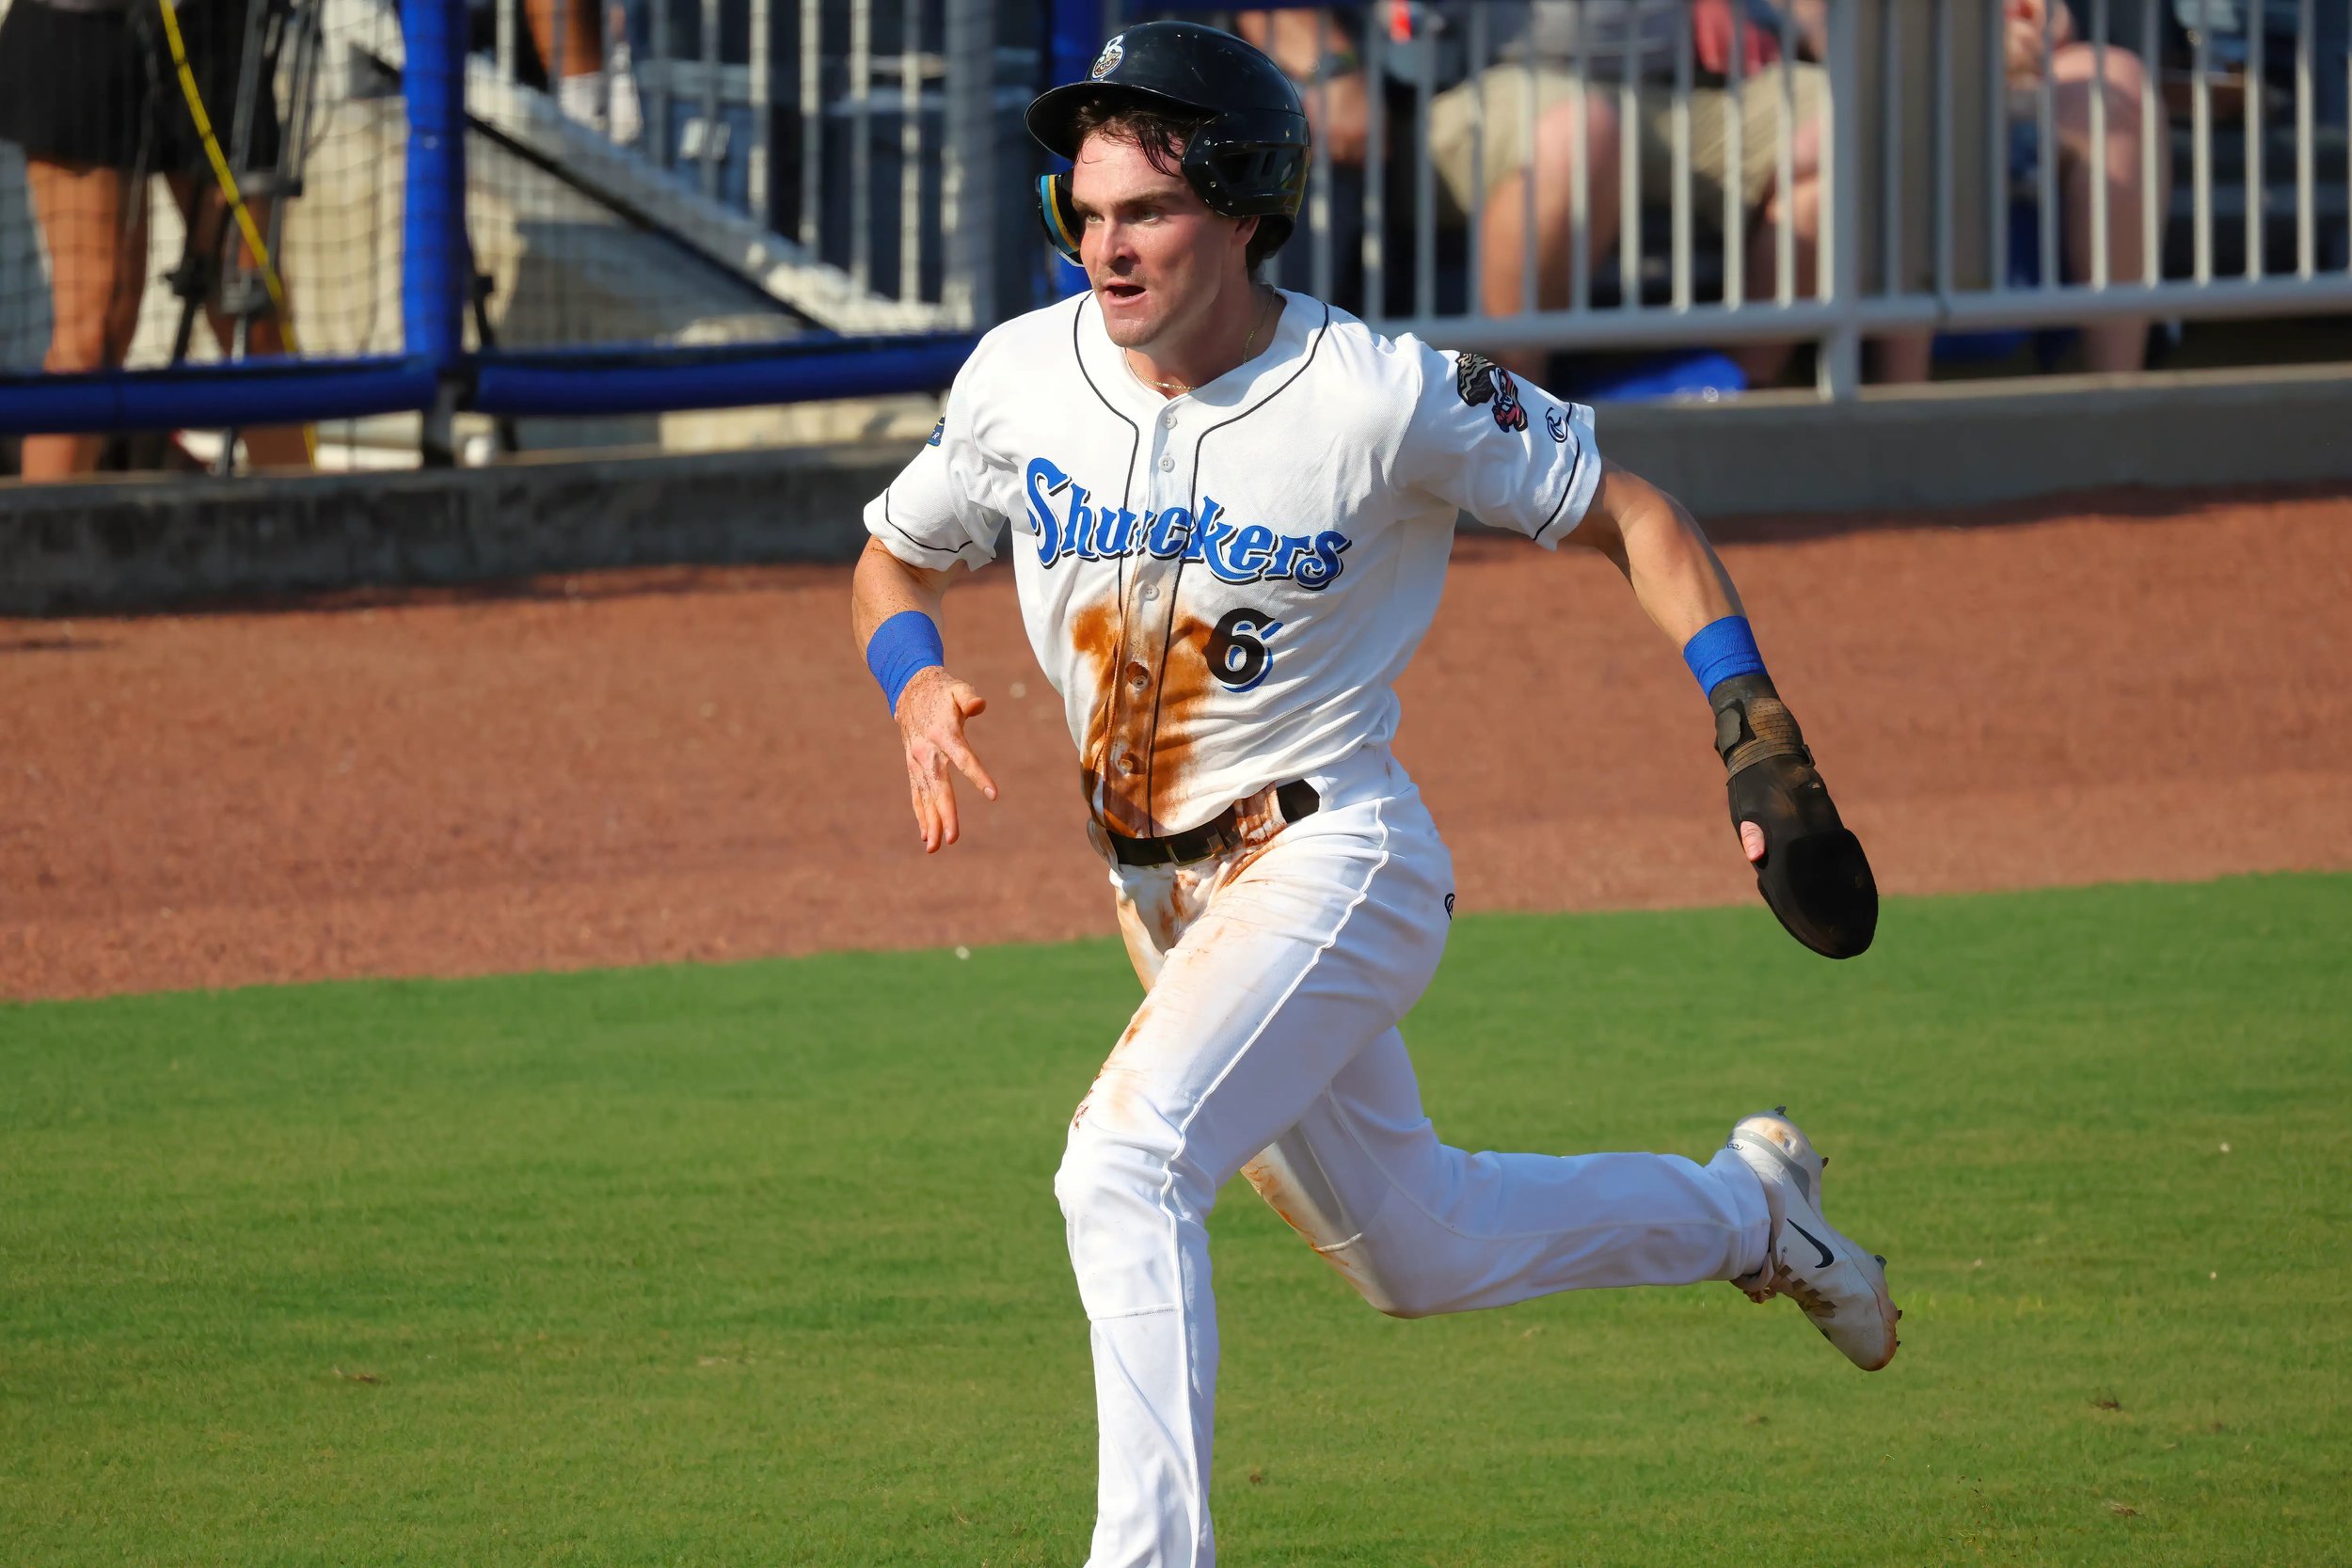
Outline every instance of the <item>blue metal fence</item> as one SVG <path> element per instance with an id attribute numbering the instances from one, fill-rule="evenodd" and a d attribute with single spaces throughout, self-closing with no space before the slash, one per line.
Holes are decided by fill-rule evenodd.
<path id="1" fill-rule="evenodd" d="M 427 449 L 434 449 L 433 420 L 462 409 L 494 416 L 615 414 L 787 403 L 944 388 L 969 351 L 976 335 L 961 329 L 870 334 L 813 330 L 777 341 L 727 344 L 606 344 L 565 350 L 505 350 L 467 340 L 477 274 L 468 234 L 468 142 L 483 127 L 469 119 L 469 20 L 468 0 L 400 0 L 399 89 L 406 119 L 399 283 L 401 339 L 399 353 L 338 356 L 277 356 L 76 373 L 0 374 L 0 434 L 97 433 L 141 429 L 258 427 L 402 413 L 427 414 Z"/>

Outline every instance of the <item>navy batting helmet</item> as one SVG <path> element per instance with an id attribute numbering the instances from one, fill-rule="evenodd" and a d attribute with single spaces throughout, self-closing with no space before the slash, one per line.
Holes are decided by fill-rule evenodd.
<path id="1" fill-rule="evenodd" d="M 1182 174 L 1210 210 L 1227 217 L 1256 217 L 1270 232 L 1267 255 L 1287 240 L 1302 203 L 1309 171 L 1310 128 L 1295 84 L 1264 54 L 1230 33 L 1188 21 L 1158 21 L 1132 26 L 1106 41 L 1086 81 L 1051 87 L 1026 109 L 1027 126 L 1038 142 L 1063 158 L 1073 159 L 1079 150 L 1074 122 L 1089 103 L 1135 106 L 1203 120 L 1183 150 Z M 1073 263 L 1078 261 L 1079 222 L 1071 205 L 1069 175 L 1047 175 L 1039 182 L 1041 214 L 1050 242 Z"/>

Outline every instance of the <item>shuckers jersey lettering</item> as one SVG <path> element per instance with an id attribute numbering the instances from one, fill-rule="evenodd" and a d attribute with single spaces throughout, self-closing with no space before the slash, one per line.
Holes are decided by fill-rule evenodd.
<path id="1" fill-rule="evenodd" d="M 1006 323 L 987 335 L 958 376 L 932 439 L 865 513 L 867 530 L 903 562 L 929 569 L 1011 555 L 1027 635 L 1076 741 L 1089 810 L 1108 830 L 1136 837 L 1184 832 L 1264 786 L 1313 774 L 1394 735 L 1400 711 L 1391 685 L 1424 634 L 1439 601 L 1457 510 L 1554 547 L 1581 520 L 1601 476 L 1588 407 L 1557 402 L 1481 357 L 1379 336 L 1355 318 L 1305 295 L 1289 293 L 1273 341 L 1258 357 L 1191 393 L 1167 399 L 1134 377 L 1088 293 Z"/>

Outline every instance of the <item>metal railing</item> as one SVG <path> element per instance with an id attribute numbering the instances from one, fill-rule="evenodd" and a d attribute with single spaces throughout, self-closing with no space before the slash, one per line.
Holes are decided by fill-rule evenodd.
<path id="1" fill-rule="evenodd" d="M 1473 349 L 1604 350 L 1816 341 L 1820 395 L 1850 398 L 1860 384 L 1863 341 L 1880 336 L 2352 311 L 2352 188 L 2339 82 L 2352 91 L 2340 0 L 2050 0 L 2018 81 L 2003 70 L 2011 8 L 1972 0 L 1733 0 L 1720 9 L 1730 45 L 1713 74 L 1696 58 L 1700 0 L 1551 0 L 1552 54 L 1525 26 L 1526 6 L 1381 3 L 1314 10 L 1316 71 L 1301 86 L 1314 118 L 1332 102 L 1325 63 L 1355 56 L 1369 83 L 1364 168 L 1343 172 L 1318 149 L 1306 210 L 1304 287 L 1329 295 L 1352 249 L 1361 275 L 1350 304 L 1379 328 Z M 1721 180 L 1720 207 L 1698 195 L 1696 95 L 1721 92 L 1735 105 L 1758 87 L 1771 97 L 1764 113 L 1723 115 L 1721 164 L 1740 170 L 1758 120 L 1772 142 L 1771 192 L 1817 180 L 1818 202 L 1744 200 L 1740 179 Z M 1553 104 L 1561 97 L 1606 107 L 1618 127 L 1618 164 L 1597 168 L 1590 138 L 1570 114 L 1566 153 L 1522 181 L 1481 164 L 1488 146 L 1557 147 Z M 1429 139 L 1433 119 L 1468 119 L 1471 166 L 1465 198 L 1449 200 Z M 2069 204 L 2069 170 L 2104 168 L 2137 137 L 2136 179 L 2076 177 L 2088 200 Z M 1360 182 L 1360 233 L 1342 233 L 1330 219 L 1346 178 Z M 1480 299 L 1480 279 L 1517 271 L 1516 299 Z M 1756 75 L 1750 46 L 1761 32 L 1784 63 Z M 1517 230 L 1517 268 L 1498 267 L 1488 245 Z M 1544 231 L 1538 199 L 1565 210 L 1565 232 Z M 1105 22 L 1202 10 L 1133 6 Z M 1805 119 L 1797 84 L 1811 75 L 1818 114 Z M 1722 234 L 1756 238 L 1761 269 Z M 2113 188 L 2137 185 L 2136 209 L 2119 213 Z M 1517 223 L 1491 222 L 1496 200 L 1518 202 Z M 1595 211 L 1594 192 L 1614 186 L 1614 212 Z M 2089 114 L 2085 128 L 2064 124 L 2070 100 Z M 1251 19 L 1229 8 L 1211 17 L 1237 27 Z"/>
<path id="2" fill-rule="evenodd" d="M 1293 280 L 1394 330 L 1465 348 L 1562 350 L 1817 341 L 1822 394 L 1853 393 L 1865 339 L 1886 334 L 2352 311 L 2352 169 L 2346 160 L 2344 0 L 2076 0 L 2089 37 L 2087 121 L 2074 146 L 2056 11 L 2030 51 L 2029 89 L 2014 95 L 2001 71 L 2006 8 L 1975 0 L 1818 0 L 1818 17 L 1733 4 L 1717 81 L 1694 40 L 1699 0 L 1557 0 L 1553 17 L 1669 16 L 1638 70 L 1602 29 L 1578 29 L 1548 58 L 1501 5 L 1377 4 L 1311 11 L 1310 107 L 1328 120 L 1338 98 L 1321 62 L 1353 55 L 1370 83 L 1360 166 L 1317 149 L 1303 231 L 1279 260 Z M 376 0 L 322 0 L 337 90 L 370 93 L 382 173 L 402 182 L 398 337 L 372 328 L 328 359 L 0 378 L 0 430 L 103 430 L 170 423 L 261 423 L 395 409 L 524 413 L 723 405 L 937 386 L 967 333 L 1034 303 L 1050 279 L 1027 195 L 1038 158 L 1019 112 L 1042 78 L 1086 69 L 1070 40 L 1103 38 L 1140 11 L 1090 0 L 1001 8 L 983 0 L 631 0 L 595 14 L 588 55 L 572 59 L 570 14 L 599 0 L 495 0 L 485 37 L 469 40 L 465 0 L 403 0 L 393 27 Z M 485 182 L 522 168 L 581 198 L 529 238 L 543 264 L 568 244 L 632 237 L 660 261 L 618 276 L 615 295 L 658 294 L 709 273 L 749 289 L 799 342 L 620 330 L 491 344 L 469 314 Z M 1651 125 L 1656 167 L 1633 135 L 1602 165 L 1583 129 L 1514 186 L 1487 150 L 1507 112 L 1520 146 L 1546 146 L 1547 100 L 1521 88 L 1546 76 L 1621 126 Z M 2104 180 L 2070 209 L 2065 159 L 2100 167 L 2137 127 L 2136 206 L 2121 210 Z M 1428 138 L 1441 99 L 1468 128 L 1470 169 L 1452 198 Z M 1752 116 L 1728 115 L 1708 145 L 1706 93 L 1740 95 L 1772 52 L 1812 74 L 1774 69 Z M 323 298 L 326 267 L 294 244 L 294 299 Z M 354 300 L 389 298 L 373 261 L 348 285 Z M 1757 201 L 1751 184 L 1786 192 L 1812 182 L 1819 203 Z M 1770 177 L 1705 183 L 1708 160 Z M 868 335 L 929 330 L 932 338 L 877 350 Z M 711 265 L 676 267 L 681 245 Z M 2010 158 L 2013 124 L 2031 155 Z"/>
<path id="3" fill-rule="evenodd" d="M 999 298 L 1007 265 L 994 193 L 1006 151 L 999 123 L 1029 92 L 1035 56 L 998 47 L 995 8 L 985 0 L 495 0 L 494 43 L 475 70 L 469 110 L 597 198 L 637 213 L 822 326 L 852 332 L 974 325 L 1005 314 L 1015 298 Z"/>

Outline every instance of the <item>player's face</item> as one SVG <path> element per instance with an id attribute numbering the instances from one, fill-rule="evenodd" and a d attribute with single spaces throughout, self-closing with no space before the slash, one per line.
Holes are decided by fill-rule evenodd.
<path id="1" fill-rule="evenodd" d="M 1081 256 L 1110 339 L 1123 348 L 1145 349 L 1188 332 L 1216 312 L 1221 300 L 1247 291 L 1247 224 L 1212 213 L 1179 173 L 1161 171 L 1136 143 L 1096 134 L 1082 146 L 1073 166 L 1072 198 L 1082 223 Z"/>

